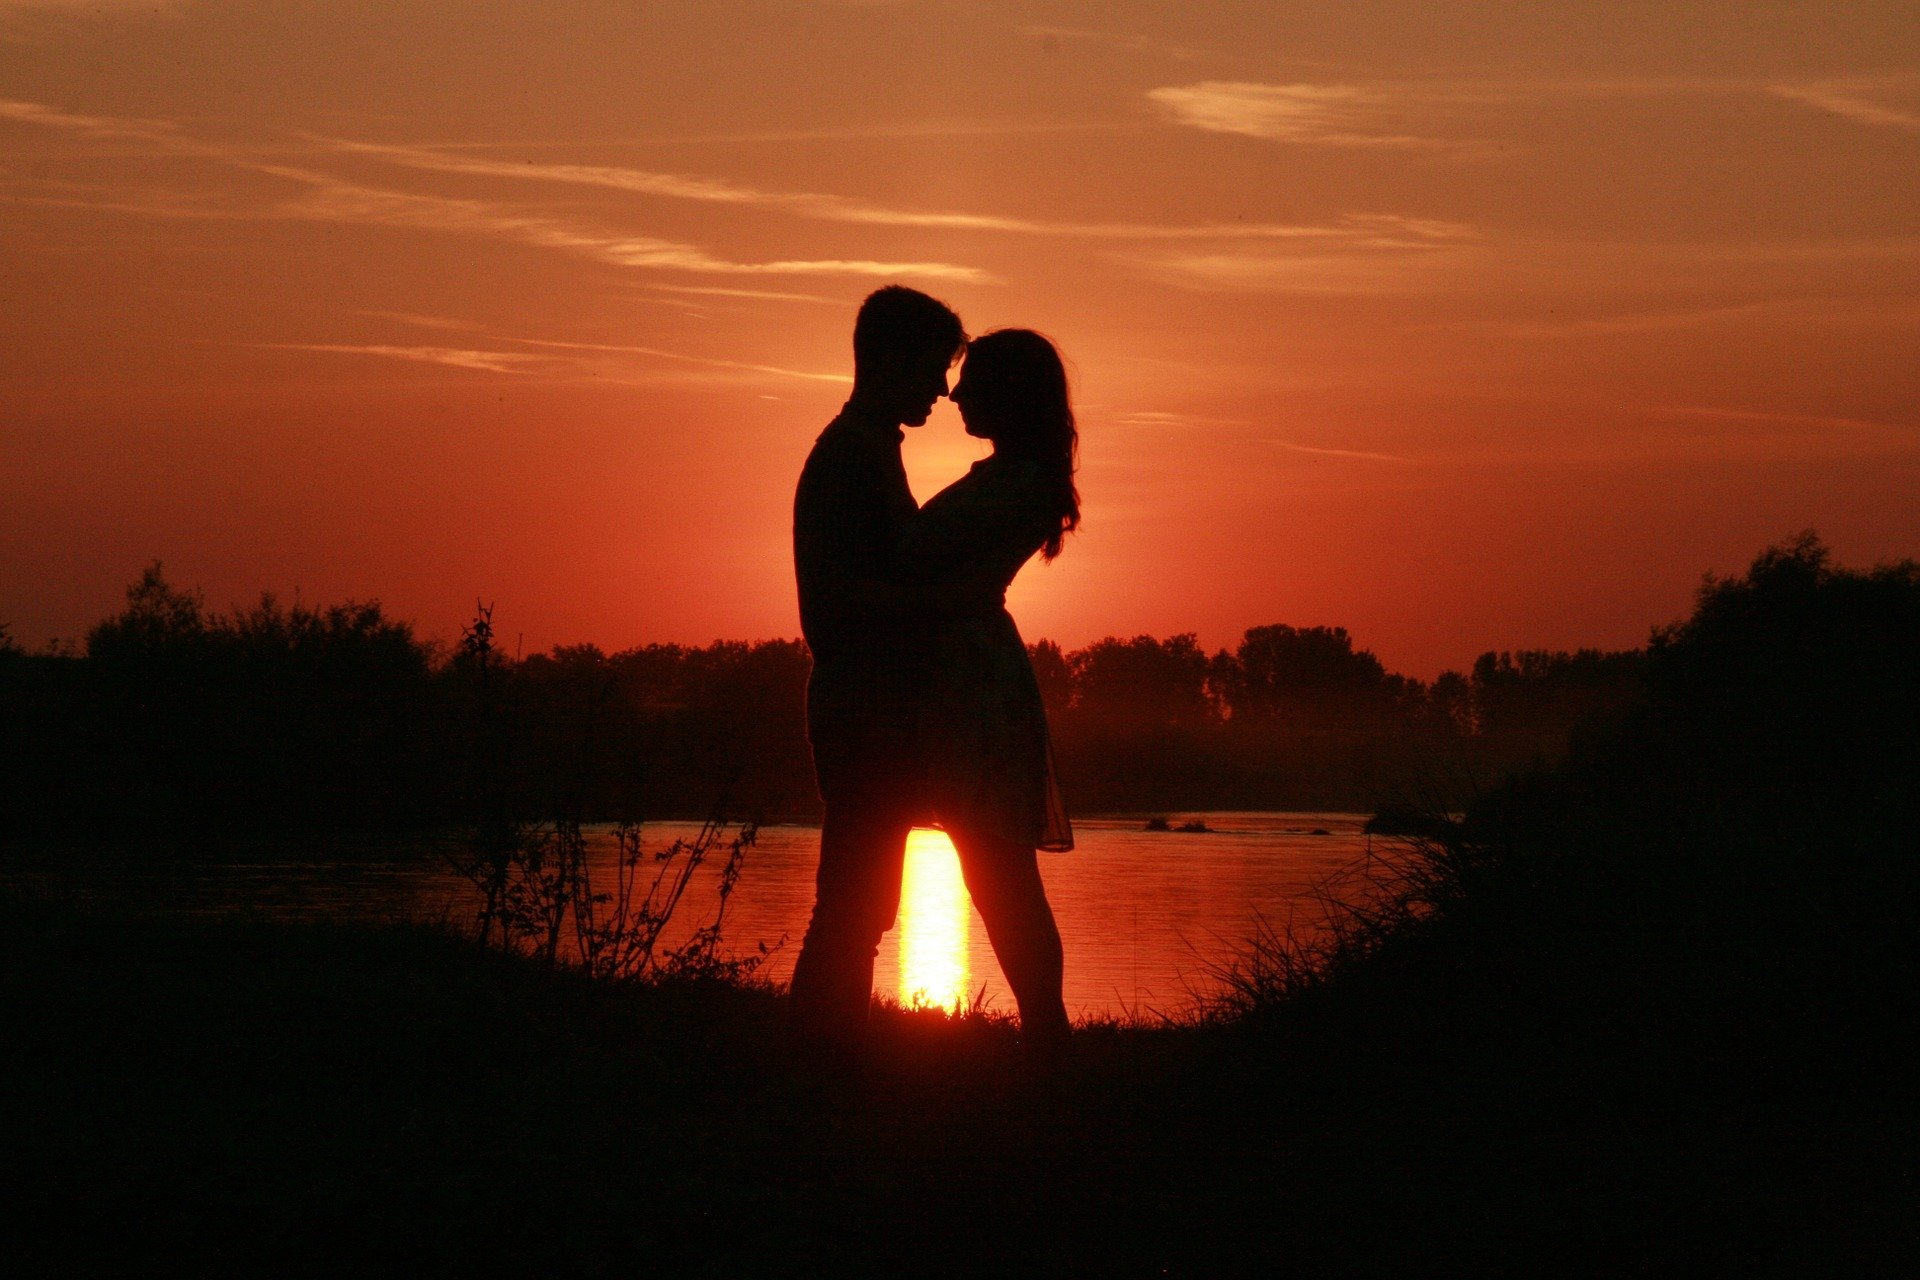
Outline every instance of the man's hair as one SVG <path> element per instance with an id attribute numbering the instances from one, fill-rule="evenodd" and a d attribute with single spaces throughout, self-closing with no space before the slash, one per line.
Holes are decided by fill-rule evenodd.
<path id="1" fill-rule="evenodd" d="M 967 341 L 960 319 L 946 304 L 922 292 L 900 285 L 888 285 L 867 296 L 858 312 L 853 337 L 856 375 L 923 353 L 940 353 L 956 359 Z"/>

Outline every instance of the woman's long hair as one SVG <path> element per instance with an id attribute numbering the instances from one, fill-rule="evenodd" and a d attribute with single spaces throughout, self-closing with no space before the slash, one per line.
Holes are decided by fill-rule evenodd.
<path id="1" fill-rule="evenodd" d="M 974 338 L 967 346 L 965 376 L 989 402 L 991 415 L 1003 425 L 995 445 L 1011 454 L 1032 459 L 1042 466 L 1058 523 L 1041 548 L 1044 560 L 1051 561 L 1060 553 L 1065 535 L 1080 524 L 1080 499 L 1073 479 L 1077 466 L 1078 437 L 1065 366 L 1050 339 L 1028 329 L 999 329 Z"/>

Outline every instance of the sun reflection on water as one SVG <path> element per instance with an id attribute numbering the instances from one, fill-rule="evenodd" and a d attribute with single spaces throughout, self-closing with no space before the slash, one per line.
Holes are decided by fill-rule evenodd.
<path id="1" fill-rule="evenodd" d="M 903 1004 L 957 1010 L 967 999 L 969 976 L 968 959 L 971 906 L 953 846 L 944 831 L 914 829 L 907 842 L 898 935 L 898 996 Z"/>

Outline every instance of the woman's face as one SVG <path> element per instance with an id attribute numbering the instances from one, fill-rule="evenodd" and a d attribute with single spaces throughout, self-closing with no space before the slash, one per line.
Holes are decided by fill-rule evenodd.
<path id="1" fill-rule="evenodd" d="M 997 404 L 989 382 L 973 372 L 974 364 L 969 360 L 962 368 L 959 379 L 950 392 L 950 398 L 960 410 L 965 431 L 970 435 L 991 441 L 997 440 L 1004 417 L 1002 408 Z"/>

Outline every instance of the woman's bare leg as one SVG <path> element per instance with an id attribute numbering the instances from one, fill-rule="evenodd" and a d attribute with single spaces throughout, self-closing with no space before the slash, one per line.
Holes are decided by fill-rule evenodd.
<path id="1" fill-rule="evenodd" d="M 1062 996 L 1063 954 L 1060 935 L 1038 871 L 1036 849 L 962 830 L 949 829 L 969 892 L 987 930 L 989 939 L 1019 1006 L 1023 1036 L 1035 1048 L 1050 1048 L 1065 1040 L 1069 1025 Z"/>

